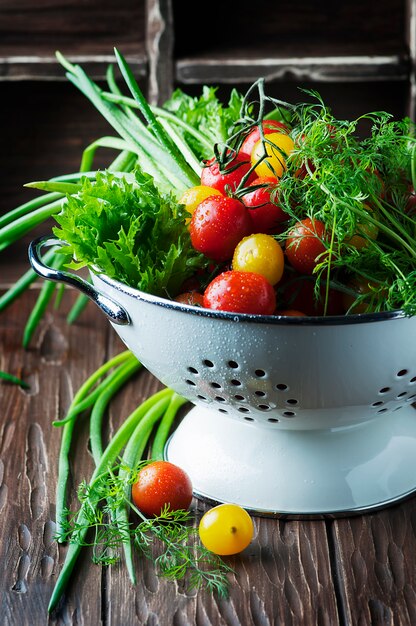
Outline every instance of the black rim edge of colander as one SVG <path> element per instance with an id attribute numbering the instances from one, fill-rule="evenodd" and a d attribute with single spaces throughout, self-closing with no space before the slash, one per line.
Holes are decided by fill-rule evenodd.
<path id="1" fill-rule="evenodd" d="M 348 509 L 341 509 L 332 511 L 314 512 L 307 512 L 275 511 L 270 511 L 242 505 L 247 511 L 254 516 L 268 518 L 304 521 L 338 519 L 354 517 L 374 513 L 399 504 L 410 499 L 416 495 L 416 487 L 409 491 L 387 500 L 381 502 Z M 225 503 L 226 502 L 217 500 L 195 490 L 193 494 L 196 499 L 209 505 L 213 506 Z"/>
<path id="2" fill-rule="evenodd" d="M 118 291 L 130 296 L 136 299 L 168 309 L 171 309 L 208 318 L 228 320 L 236 322 L 249 322 L 280 325 L 345 325 L 376 322 L 407 317 L 411 317 L 402 310 L 388 311 L 373 313 L 325 316 L 298 316 L 262 315 L 212 310 L 197 306 L 188 305 L 143 292 L 128 286 L 95 270 L 94 274 L 102 281 Z"/>

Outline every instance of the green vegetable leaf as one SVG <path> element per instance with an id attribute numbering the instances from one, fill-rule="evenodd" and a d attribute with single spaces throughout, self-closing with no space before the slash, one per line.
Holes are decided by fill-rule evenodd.
<path id="1" fill-rule="evenodd" d="M 209 151 L 206 146 L 185 131 L 185 137 L 187 142 L 192 148 L 196 155 L 203 159 L 212 158 L 214 143 L 226 143 L 231 127 L 240 119 L 243 96 L 233 89 L 229 98 L 228 106 L 220 101 L 217 95 L 217 88 L 204 86 L 200 97 L 193 97 L 186 94 L 179 88 L 174 91 L 170 99 L 162 107 L 173 113 L 180 119 L 199 131 L 211 142 L 212 147 Z"/>
<path id="2" fill-rule="evenodd" d="M 98 172 L 95 181 L 81 179 L 79 193 L 67 196 L 67 200 L 61 212 L 55 218 L 60 227 L 54 227 L 54 234 L 69 244 L 61 250 L 71 253 L 74 259 L 68 266 L 78 269 L 85 266 L 95 271 L 101 272 L 130 286 L 152 294 L 173 297 L 178 293 L 183 281 L 192 275 L 198 267 L 205 267 L 208 260 L 193 249 L 182 208 L 177 202 L 173 194 L 162 194 L 150 176 L 137 168 L 129 180 L 106 172 Z"/>

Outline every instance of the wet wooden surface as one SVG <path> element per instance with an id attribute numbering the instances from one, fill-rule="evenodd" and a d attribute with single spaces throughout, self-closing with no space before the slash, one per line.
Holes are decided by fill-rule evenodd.
<path id="1" fill-rule="evenodd" d="M 0 382 L 0 560 L 2 564 L 0 625 L 7 626 L 70 625 L 74 624 L 131 626 L 141 624 L 150 626 L 269 625 L 335 626 L 348 625 L 413 626 L 416 622 L 416 498 L 376 513 L 340 520 L 301 521 L 255 518 L 255 539 L 241 555 L 228 559 L 235 570 L 229 600 L 220 600 L 205 591 L 188 594 L 181 585 L 157 578 L 151 563 L 138 560 L 138 583 L 132 587 L 123 563 L 105 569 L 92 563 L 89 549 L 82 553 L 64 598 L 57 611 L 48 616 L 47 606 L 67 549 L 55 543 L 55 492 L 60 433 L 51 420 L 63 415 L 76 391 L 85 379 L 109 357 L 121 351 L 123 346 L 103 315 L 91 304 L 76 324 L 68 326 L 65 316 L 76 294 L 68 289 L 59 311 L 49 310 L 26 351 L 21 346 L 23 328 L 40 287 L 38 283 L 0 316 L 0 368 L 23 378 L 31 385 L 28 391 Z M 124 388 L 111 405 L 107 418 L 109 433 L 144 399 L 161 387 L 161 383 L 146 371 L 140 371 Z M 73 476 L 72 493 L 80 480 L 91 475 L 93 464 L 88 448 L 86 425 L 82 420 L 77 430 L 72 465 Z M 0 258 L 0 272 L 2 288 L 28 265 L 21 245 L 17 255 Z M 202 515 L 207 505 L 194 500 L 196 520 Z"/>

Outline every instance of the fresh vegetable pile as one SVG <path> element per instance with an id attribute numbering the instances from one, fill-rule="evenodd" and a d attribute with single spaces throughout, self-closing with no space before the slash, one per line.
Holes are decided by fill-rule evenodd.
<path id="1" fill-rule="evenodd" d="M 253 84 L 244 96 L 233 89 L 228 104 L 220 102 L 214 88 L 204 87 L 200 97 L 191 97 L 178 89 L 162 108 L 148 105 L 121 53 L 115 51 L 119 68 L 131 95 L 124 95 L 115 80 L 112 66 L 107 75 L 108 91 L 101 89 L 78 67 L 57 54 L 71 82 L 82 91 L 116 131 L 117 136 L 98 139 L 84 151 L 79 173 L 26 185 L 49 192 L 0 218 L 0 251 L 52 215 L 57 222 L 54 233 L 68 244 L 64 249 L 49 251 L 46 261 L 54 266 L 87 267 L 146 292 L 211 309 L 270 315 L 327 315 L 402 310 L 408 315 L 416 313 L 415 126 L 410 119 L 395 120 L 386 112 L 372 112 L 352 121 L 338 120 L 316 92 L 305 92 L 309 102 L 287 103 L 267 95 L 263 79 Z M 55 283 L 45 285 L 25 330 L 24 345 L 28 345 L 39 320 L 53 294 Z M 37 277 L 31 269 L 0 300 L 0 310 L 10 304 Z M 97 148 L 119 149 L 119 155 L 105 171 L 93 171 L 93 161 Z M 81 295 L 68 319 L 74 321 L 86 302 Z"/>
<path id="2" fill-rule="evenodd" d="M 93 180 L 86 177 L 75 183 L 35 183 L 31 185 L 67 195 L 61 211 L 54 216 L 59 225 L 53 232 L 68 244 L 64 251 L 76 260 L 73 267 L 89 266 L 140 290 L 212 309 L 266 315 L 323 315 L 357 313 L 402 309 L 411 316 L 416 310 L 415 140 L 413 123 L 408 119 L 395 121 L 385 112 L 371 113 L 353 121 L 337 120 L 316 93 L 310 94 L 316 102 L 291 105 L 265 95 L 263 81 L 256 82 L 244 97 L 234 93 L 228 107 L 223 108 L 212 94 L 193 101 L 177 92 L 166 105 L 170 122 L 177 117 L 174 133 L 161 113 L 155 115 L 145 101 L 123 58 L 118 54 L 119 63 L 135 101 L 148 126 L 144 127 L 146 159 L 141 153 L 132 174 L 97 173 Z M 198 112 L 207 96 L 221 122 L 217 134 L 198 121 Z M 129 132 L 133 133 L 139 119 L 128 107 Z M 118 100 L 125 111 L 129 103 L 121 95 Z M 72 67 L 70 77 L 78 76 L 80 70 Z M 100 103 L 106 102 L 106 94 L 100 94 Z"/>

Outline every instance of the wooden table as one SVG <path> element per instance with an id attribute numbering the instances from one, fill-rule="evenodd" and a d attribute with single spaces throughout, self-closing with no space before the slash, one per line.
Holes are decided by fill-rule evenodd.
<path id="1" fill-rule="evenodd" d="M 188 594 L 181 585 L 157 578 L 151 562 L 138 561 L 138 584 L 133 589 L 123 563 L 106 568 L 93 564 L 87 548 L 82 554 L 64 599 L 55 612 L 48 617 L 47 606 L 67 549 L 54 541 L 55 491 L 60 432 L 51 422 L 64 414 L 75 392 L 86 378 L 107 359 L 124 349 L 120 341 L 102 314 L 91 304 L 75 325 L 67 326 L 65 315 L 76 294 L 67 289 L 59 311 L 48 310 L 28 350 L 21 347 L 23 329 L 39 288 L 39 283 L 0 315 L 0 368 L 21 377 L 31 385 L 28 391 L 0 382 L 0 495 L 1 525 L 0 561 L 2 568 L 0 624 L 4 626 L 76 625 L 153 626 L 196 626 L 221 625 L 264 626 L 281 625 L 326 626 L 347 625 L 414 626 L 416 622 L 416 497 L 379 512 L 347 519 L 302 521 L 255 518 L 255 539 L 241 555 L 228 559 L 235 569 L 229 600 L 219 600 L 205 591 Z M 161 383 L 146 371 L 140 371 L 126 386 L 111 405 L 107 426 L 109 434 L 142 401 L 161 387 Z M 78 429 L 73 467 L 74 476 L 89 479 L 94 465 L 88 451 L 86 425 L 81 421 Z M 5 256 L 0 260 L 0 285 L 2 289 L 27 268 L 24 251 L 20 250 L 15 257 Z M 204 503 L 194 502 L 197 518 L 207 508 Z"/>

